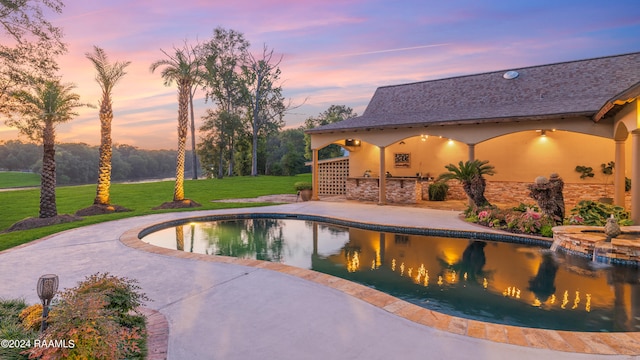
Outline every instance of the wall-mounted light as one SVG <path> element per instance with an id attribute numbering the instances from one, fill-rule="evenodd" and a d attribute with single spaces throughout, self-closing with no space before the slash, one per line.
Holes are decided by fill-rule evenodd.
<path id="1" fill-rule="evenodd" d="M 353 147 L 357 147 L 361 146 L 361 141 L 357 139 L 353 139 L 349 138 L 350 139 L 345 139 L 345 146 Z"/>
<path id="2" fill-rule="evenodd" d="M 425 134 L 421 135 L 421 141 L 423 141 L 423 142 L 427 140 L 428 139 L 428 135 L 423 135 Z"/>
<path id="3" fill-rule="evenodd" d="M 540 129 L 536 130 L 540 135 L 541 137 L 545 137 L 549 131 L 554 132 L 557 130 L 555 129 Z"/>

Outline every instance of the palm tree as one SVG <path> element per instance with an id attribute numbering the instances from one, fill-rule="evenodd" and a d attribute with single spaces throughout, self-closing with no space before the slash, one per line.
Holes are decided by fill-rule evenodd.
<path id="1" fill-rule="evenodd" d="M 126 74 L 124 70 L 130 63 L 130 61 L 110 63 L 104 50 L 94 45 L 94 52 L 85 54 L 87 58 L 91 61 L 96 69 L 97 73 L 95 78 L 102 90 L 102 98 L 100 102 L 100 106 L 99 115 L 101 127 L 101 143 L 99 153 L 99 170 L 96 194 L 94 201 L 95 205 L 110 205 L 110 192 L 111 170 L 112 146 L 111 132 L 113 116 L 111 94 L 113 88 L 118 81 Z"/>
<path id="2" fill-rule="evenodd" d="M 39 218 L 48 218 L 57 216 L 56 193 L 55 134 L 55 125 L 65 122 L 78 115 L 74 111 L 75 107 L 86 106 L 79 102 L 79 96 L 71 91 L 76 87 L 72 84 L 62 84 L 57 80 L 46 80 L 33 86 L 32 92 L 22 90 L 12 94 L 22 105 L 20 112 L 20 119 L 11 119 L 7 123 L 18 128 L 21 133 L 36 141 L 42 141 L 43 147 L 43 159 L 41 179 L 41 186 Z"/>
<path id="3" fill-rule="evenodd" d="M 197 82 L 200 77 L 200 63 L 194 54 L 193 49 L 189 49 L 186 45 L 184 49 L 175 49 L 175 54 L 171 55 L 161 50 L 168 58 L 157 61 L 151 64 L 150 69 L 153 73 L 156 69 L 163 67 L 161 74 L 166 86 L 170 86 L 174 81 L 178 86 L 178 146 L 176 166 L 176 178 L 174 188 L 173 203 L 182 202 L 186 206 L 193 206 L 190 200 L 185 201 L 184 194 L 184 178 L 185 156 L 185 148 L 187 136 L 190 93 L 193 85 Z"/>
<path id="4" fill-rule="evenodd" d="M 494 166 L 488 165 L 488 161 L 472 160 L 467 162 L 460 161 L 457 166 L 453 164 L 446 165 L 445 168 L 450 172 L 441 174 L 438 180 L 449 180 L 454 179 L 459 181 L 462 183 L 464 191 L 471 200 L 476 208 L 480 207 L 489 206 L 490 204 L 484 195 L 486 185 L 486 181 L 482 175 L 495 175 Z"/>

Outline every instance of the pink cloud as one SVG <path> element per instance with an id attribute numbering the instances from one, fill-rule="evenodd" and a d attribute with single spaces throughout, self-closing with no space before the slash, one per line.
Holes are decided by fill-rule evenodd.
<path id="1" fill-rule="evenodd" d="M 164 56 L 159 49 L 170 51 L 173 45 L 181 46 L 186 38 L 191 43 L 208 38 L 216 26 L 241 31 L 253 45 L 251 49 L 258 50 L 265 44 L 284 57 L 281 64 L 284 94 L 296 104 L 306 103 L 285 116 L 288 125 L 298 124 L 309 116 L 315 116 L 333 104 L 345 104 L 361 114 L 378 86 L 418 81 L 634 51 L 640 49 L 640 38 L 632 35 L 640 32 L 640 9 L 630 0 L 622 0 L 618 6 L 626 9 L 623 15 L 606 4 L 576 7 L 560 4 L 550 8 L 534 3 L 519 3 L 463 1 L 456 5 L 419 1 L 400 2 L 265 0 L 210 1 L 205 0 L 163 1 L 140 0 L 132 1 L 115 0 L 108 2 L 68 2 L 63 14 L 53 21 L 63 27 L 70 52 L 60 59 L 62 80 L 75 83 L 83 101 L 98 104 L 101 90 L 94 79 L 94 69 L 84 54 L 91 51 L 94 44 L 104 48 L 111 60 L 127 60 L 132 62 L 113 94 L 114 118 L 113 138 L 115 142 L 150 148 L 175 148 L 177 102 L 175 86 L 165 87 L 159 73 L 151 74 L 148 65 Z M 98 143 L 97 109 L 82 109 L 78 118 L 59 128 L 58 140 Z M 15 139 L 17 132 L 0 123 L 0 139 Z M 211 105 L 198 98 L 196 120 Z"/>

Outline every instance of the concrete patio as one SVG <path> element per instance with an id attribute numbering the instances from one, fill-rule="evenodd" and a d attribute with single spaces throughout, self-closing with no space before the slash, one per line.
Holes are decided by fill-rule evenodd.
<path id="1" fill-rule="evenodd" d="M 477 226 L 459 220 L 458 212 L 411 207 L 384 206 L 347 202 L 320 202 L 314 201 L 254 208 L 158 214 L 98 224 L 64 232 L 0 253 L 0 298 L 25 298 L 30 304 L 38 301 L 35 286 L 39 276 L 46 273 L 59 274 L 61 288 L 73 287 L 88 275 L 98 272 L 105 272 L 137 279 L 144 292 L 154 301 L 146 305 L 166 316 L 169 325 L 168 359 L 513 359 L 631 359 L 640 353 L 640 335 L 633 333 L 608 334 L 541 331 L 488 324 L 454 318 L 419 308 L 371 289 L 326 275 L 273 263 L 219 258 L 155 248 L 136 239 L 138 229 L 160 222 L 186 217 L 228 213 L 271 212 L 319 215 L 364 222 L 461 230 L 478 230 Z"/>

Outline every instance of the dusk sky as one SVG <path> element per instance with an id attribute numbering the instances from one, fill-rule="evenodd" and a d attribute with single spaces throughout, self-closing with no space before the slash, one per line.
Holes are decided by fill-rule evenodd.
<path id="1" fill-rule="evenodd" d="M 160 49 L 171 51 L 173 46 L 180 47 L 186 39 L 190 44 L 209 39 L 217 26 L 235 30 L 244 34 L 257 55 L 265 45 L 284 57 L 281 63 L 284 96 L 295 104 L 307 103 L 285 114 L 287 126 L 299 126 L 306 118 L 317 115 L 333 104 L 350 106 L 361 115 L 377 87 L 477 73 L 627 53 L 640 51 L 640 5 L 637 0 L 602 1 L 582 0 L 529 1 L 499 0 L 404 1 L 330 0 L 224 0 L 138 1 L 126 0 L 92 1 L 66 0 L 63 13 L 48 16 L 54 24 L 63 28 L 70 51 L 59 60 L 63 82 L 74 82 L 83 101 L 97 105 L 101 90 L 94 79 L 95 71 L 85 54 L 95 45 L 102 47 L 112 61 L 131 61 L 126 74 L 113 91 L 113 142 L 151 149 L 175 149 L 177 142 L 177 91 L 175 86 L 165 87 L 158 71 L 152 74 L 149 69 L 151 63 L 164 57 Z M 84 142 L 96 146 L 99 142 L 98 109 L 80 109 L 80 116 L 57 129 L 57 141 L 62 142 Z M 197 128 L 203 110 L 216 105 L 205 102 L 200 91 L 195 100 Z M 18 132 L 0 123 L 0 140 L 18 139 Z"/>

